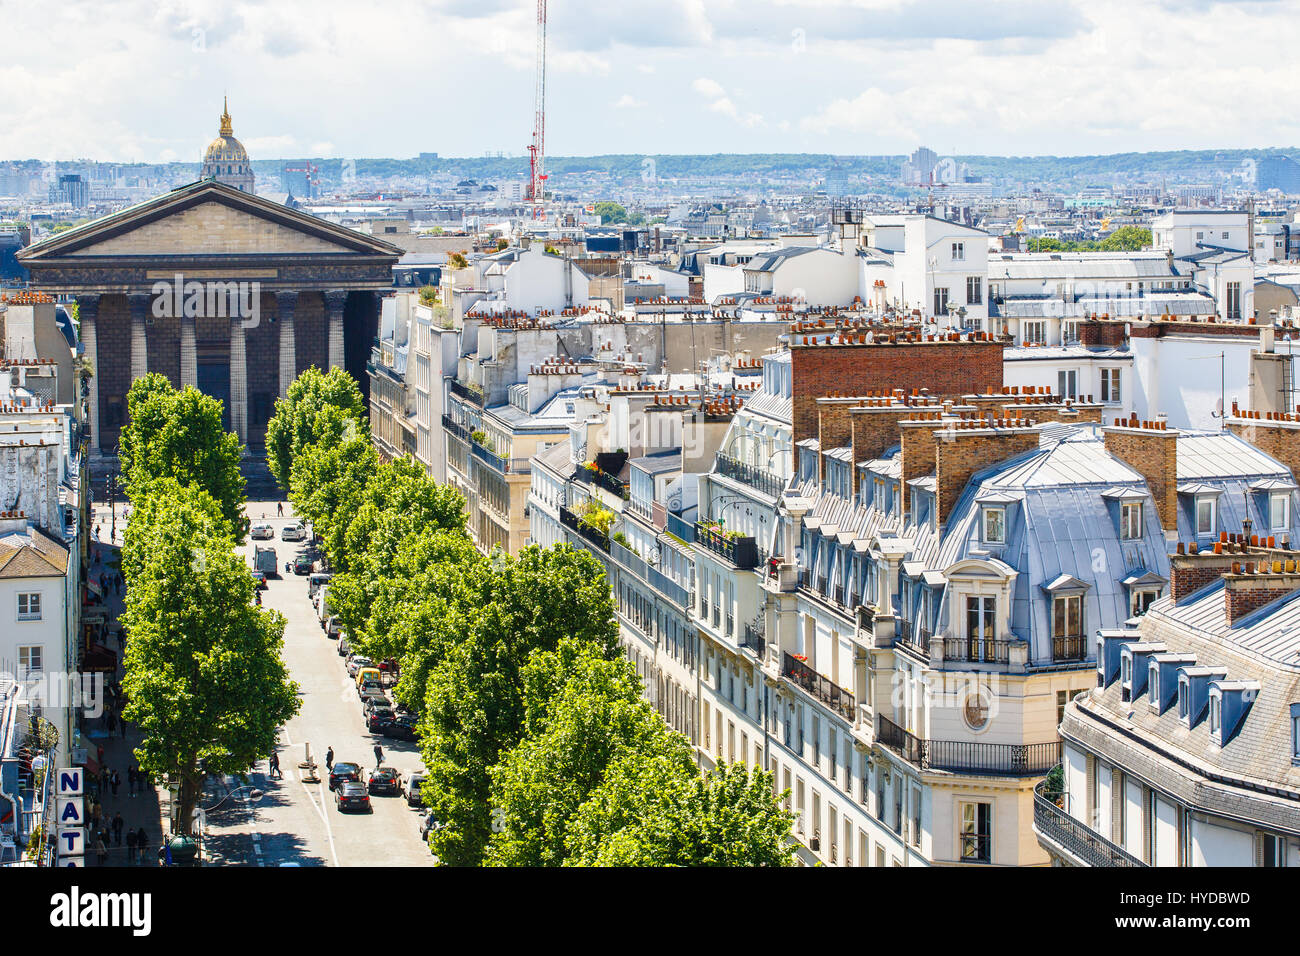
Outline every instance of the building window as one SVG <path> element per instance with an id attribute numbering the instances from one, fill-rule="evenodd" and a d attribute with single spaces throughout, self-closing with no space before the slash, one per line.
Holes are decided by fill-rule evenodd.
<path id="1" fill-rule="evenodd" d="M 1211 497 L 1199 497 L 1195 498 L 1196 505 L 1197 535 L 1206 535 L 1215 533 L 1216 501 Z"/>
<path id="2" fill-rule="evenodd" d="M 1187 720 L 1189 716 L 1189 686 L 1188 679 L 1184 676 L 1180 676 L 1178 687 L 1177 696 L 1178 718 L 1181 720 Z"/>
<path id="3" fill-rule="evenodd" d="M 1159 690 L 1159 664 L 1153 660 L 1149 665 L 1148 678 L 1148 700 L 1151 705 L 1158 707 L 1160 701 Z"/>
<path id="4" fill-rule="evenodd" d="M 1300 764 L 1300 703 L 1292 703 L 1290 709 L 1292 738 L 1291 742 L 1292 750 L 1292 761 L 1296 764 Z"/>
<path id="5" fill-rule="evenodd" d="M 1081 637 L 1083 633 L 1082 618 L 1082 595 L 1070 595 L 1068 596 L 1058 596 L 1053 599 L 1053 636 L 1057 638 Z"/>
<path id="6" fill-rule="evenodd" d="M 1024 321 L 1022 324 L 1022 340 L 1025 345 L 1037 344 L 1041 345 L 1046 343 L 1046 323 L 1042 321 Z"/>
<path id="7" fill-rule="evenodd" d="M 960 859 L 964 862 L 991 863 L 991 803 L 961 803 Z"/>
<path id="8" fill-rule="evenodd" d="M 1143 529 L 1142 525 L 1143 507 L 1141 502 L 1124 503 L 1121 508 L 1121 537 L 1126 540 L 1134 540 L 1143 538 Z"/>
<path id="9" fill-rule="evenodd" d="M 1285 867 L 1285 857 L 1286 843 L 1284 839 L 1273 834 L 1260 832 L 1256 836 L 1256 867 Z"/>
<path id="10" fill-rule="evenodd" d="M 1063 320 L 1061 324 L 1061 336 L 1063 345 L 1068 345 L 1077 343 L 1078 339 L 1077 326 L 1077 321 L 1071 320 Z"/>
<path id="11" fill-rule="evenodd" d="M 1241 319 L 1241 282 L 1229 282 L 1226 286 L 1226 318 L 1231 319 Z"/>
<path id="12" fill-rule="evenodd" d="M 1131 602 L 1131 617 L 1138 617 L 1146 613 L 1152 603 L 1158 598 L 1159 592 L 1154 590 L 1146 589 L 1133 591 Z"/>
<path id="13" fill-rule="evenodd" d="M 967 303 L 974 305 L 982 304 L 982 277 L 976 276 L 967 277 Z"/>
<path id="14" fill-rule="evenodd" d="M 19 678 L 25 680 L 43 673 L 43 647 L 38 646 L 19 646 L 18 651 Z"/>
<path id="15" fill-rule="evenodd" d="M 1278 531 L 1288 529 L 1290 524 L 1289 517 L 1290 493 L 1275 493 L 1270 496 L 1270 530 Z"/>
<path id="16" fill-rule="evenodd" d="M 1101 369 L 1101 398 L 1104 403 L 1113 404 L 1121 404 L 1121 369 Z"/>
<path id="17" fill-rule="evenodd" d="M 983 542 L 991 544 L 1001 544 L 1005 542 L 1005 512 L 1003 508 L 988 507 L 983 510 Z"/>
<path id="18" fill-rule="evenodd" d="M 1211 694 L 1209 698 L 1209 732 L 1212 738 L 1218 738 L 1221 733 L 1221 697 L 1216 694 Z"/>
<path id="19" fill-rule="evenodd" d="M 39 592 L 31 592 L 29 593 L 18 593 L 18 599 L 17 616 L 20 621 L 32 621 L 41 619 L 41 596 Z"/>
<path id="20" fill-rule="evenodd" d="M 1058 373 L 1058 393 L 1063 398 L 1076 398 L 1078 394 L 1078 374 L 1077 370 L 1060 370 Z"/>
<path id="21" fill-rule="evenodd" d="M 968 659 L 974 661 L 984 660 L 986 656 L 991 660 L 996 652 L 994 644 L 995 630 L 996 598 L 992 596 L 969 596 L 967 600 L 967 623 Z"/>
<path id="22" fill-rule="evenodd" d="M 964 261 L 965 257 L 964 252 L 964 243 L 960 242 L 953 242 L 951 245 L 952 261 Z"/>
<path id="23" fill-rule="evenodd" d="M 939 316 L 946 315 L 949 297 L 949 290 L 945 287 L 936 287 L 934 290 L 934 316 Z"/>

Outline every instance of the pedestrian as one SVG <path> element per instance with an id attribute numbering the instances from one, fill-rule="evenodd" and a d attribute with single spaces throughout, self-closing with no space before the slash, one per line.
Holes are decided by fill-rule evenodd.
<path id="1" fill-rule="evenodd" d="M 284 513 L 283 502 L 277 502 L 277 516 L 282 517 Z"/>
<path id="2" fill-rule="evenodd" d="M 128 865 L 132 865 L 136 862 L 137 856 L 137 836 L 135 830 L 128 830 L 126 836 L 126 843 L 128 851 L 127 857 Z"/>
<path id="3" fill-rule="evenodd" d="M 116 799 L 119 786 L 121 781 L 119 773 L 115 770 L 112 774 L 110 784 L 113 796 Z"/>
<path id="4" fill-rule="evenodd" d="M 376 743 L 374 746 L 374 753 L 376 761 L 376 767 L 378 768 L 382 763 L 384 754 L 380 744 Z"/>
<path id="5" fill-rule="evenodd" d="M 280 768 L 280 764 L 278 752 L 272 752 L 269 759 L 269 771 L 271 776 L 275 778 L 282 778 L 282 774 Z"/>
<path id="6" fill-rule="evenodd" d="M 101 800 L 106 797 L 109 789 L 110 775 L 109 767 L 101 763 L 101 771 L 99 779 L 99 788 Z"/>
<path id="7" fill-rule="evenodd" d="M 137 776 L 137 771 L 135 766 L 133 763 L 128 769 L 128 780 L 129 796 L 134 797 L 136 792 Z"/>
<path id="8" fill-rule="evenodd" d="M 94 539 L 99 542 L 100 539 L 100 524 L 96 523 L 94 530 Z"/>
<path id="9" fill-rule="evenodd" d="M 146 861 L 146 856 L 148 844 L 148 837 L 142 825 L 137 831 L 136 835 L 137 839 L 137 851 L 140 865 L 144 865 Z"/>
<path id="10" fill-rule="evenodd" d="M 332 747 L 327 749 L 325 760 L 327 771 L 332 771 L 334 760 L 334 753 Z"/>
<path id="11" fill-rule="evenodd" d="M 105 866 L 107 861 L 108 851 L 103 839 L 103 835 L 99 834 L 96 838 L 95 847 L 97 858 L 97 862 L 100 867 Z"/>
<path id="12" fill-rule="evenodd" d="M 127 723 L 123 715 L 119 711 L 118 718 L 120 736 L 124 739 L 127 733 Z"/>
<path id="13" fill-rule="evenodd" d="M 112 828 L 115 846 L 121 846 L 123 830 L 125 822 L 119 810 L 115 815 L 112 822 Z"/>

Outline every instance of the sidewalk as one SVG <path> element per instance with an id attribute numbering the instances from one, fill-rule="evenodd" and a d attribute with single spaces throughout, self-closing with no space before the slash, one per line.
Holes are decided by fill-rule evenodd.
<path id="1" fill-rule="evenodd" d="M 98 826 L 108 849 L 105 866 L 131 866 L 142 865 L 128 847 L 127 832 L 143 828 L 146 836 L 143 865 L 158 866 L 158 850 L 167 827 L 167 790 L 138 781 L 134 793 L 128 781 L 128 770 L 137 763 L 133 751 L 142 738 L 139 730 L 127 723 L 125 739 L 115 723 L 113 731 L 109 731 L 105 716 L 88 720 L 82 732 L 92 757 L 104 768 L 118 773 L 120 781 L 116 796 L 109 788 L 101 788 L 97 778 L 90 781 L 90 789 L 96 793 L 100 814 Z M 100 541 L 92 541 L 92 557 L 89 577 L 98 583 L 100 573 L 114 573 L 125 525 L 119 503 L 116 540 L 109 542 L 111 522 L 107 517 L 107 508 L 97 502 L 95 516 L 100 524 Z M 111 588 L 105 588 L 102 606 L 112 627 L 123 610 L 123 598 Z M 86 866 L 99 866 L 95 833 L 90 831 L 87 842 Z M 118 655 L 117 671 L 110 682 L 119 684 L 123 676 L 122 649 L 114 642 L 107 642 Z M 118 813 L 123 819 L 120 842 L 114 838 L 111 824 Z"/>

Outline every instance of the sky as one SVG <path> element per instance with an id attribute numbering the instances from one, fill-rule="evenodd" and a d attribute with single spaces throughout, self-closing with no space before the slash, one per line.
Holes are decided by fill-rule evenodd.
<path id="1" fill-rule="evenodd" d="M 552 155 L 791 152 L 898 155 L 925 144 L 941 154 L 1072 155 L 1172 149 L 1256 148 L 1300 143 L 1300 112 L 1290 107 L 1291 50 L 1300 42 L 1300 0 L 550 0 L 546 151 Z M 0 159 L 196 162 L 217 131 L 223 93 L 228 95 L 236 133 L 254 158 L 464 156 L 525 154 L 533 124 L 536 0 L 279 0 L 271 3 L 222 0 L 0 0 Z"/>

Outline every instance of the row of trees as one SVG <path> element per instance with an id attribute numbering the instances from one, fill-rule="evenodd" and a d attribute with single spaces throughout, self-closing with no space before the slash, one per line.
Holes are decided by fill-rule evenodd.
<path id="1" fill-rule="evenodd" d="M 426 802 L 439 823 L 429 842 L 440 861 L 453 865 L 781 865 L 791 862 L 790 815 L 780 808 L 768 774 L 735 764 L 700 775 L 687 740 L 672 731 L 644 701 L 635 668 L 620 652 L 609 585 L 602 564 L 584 549 L 527 547 L 517 556 L 480 554 L 465 531 L 464 499 L 454 489 L 436 483 L 408 458 L 380 464 L 371 448 L 363 401 L 345 372 L 308 370 L 279 403 L 268 433 L 268 457 L 275 476 L 287 482 L 296 509 L 315 524 L 335 573 L 328 598 L 354 648 L 372 658 L 400 661 L 396 698 L 419 715 Z"/>
<path id="2" fill-rule="evenodd" d="M 1140 251 L 1150 247 L 1152 243 L 1152 233 L 1150 229 L 1130 225 L 1120 227 L 1101 240 L 1064 240 L 1048 237 L 1030 239 L 1027 243 L 1027 252 L 1078 251 Z"/>
<path id="3" fill-rule="evenodd" d="M 124 660 L 125 717 L 140 728 L 144 737 L 134 753 L 141 769 L 177 785 L 177 824 L 181 833 L 189 834 L 192 814 L 210 774 L 243 776 L 275 747 L 279 726 L 299 709 L 298 688 L 289 678 L 282 657 L 284 618 L 256 606 L 250 570 L 235 549 L 246 533 L 239 441 L 222 428 L 222 404 L 191 387 L 176 391 L 164 376 L 153 374 L 136 381 L 128 394 L 129 423 L 121 433 L 121 462 L 133 511 L 125 535 L 121 566 L 127 588 L 122 622 L 128 636 Z"/>

